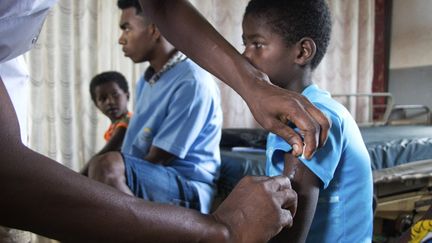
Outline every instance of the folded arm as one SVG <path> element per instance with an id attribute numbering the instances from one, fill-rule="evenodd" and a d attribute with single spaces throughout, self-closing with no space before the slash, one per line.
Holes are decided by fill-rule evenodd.
<path id="1" fill-rule="evenodd" d="M 167 165 L 176 158 L 176 156 L 166 151 L 155 146 L 151 146 L 149 152 L 145 157 L 144 160 L 148 161 L 152 163 L 158 164 Z"/>

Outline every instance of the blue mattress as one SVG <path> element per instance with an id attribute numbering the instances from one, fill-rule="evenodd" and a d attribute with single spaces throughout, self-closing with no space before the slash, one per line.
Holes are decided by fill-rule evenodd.
<path id="1" fill-rule="evenodd" d="M 361 128 L 361 132 L 370 156 L 373 170 L 378 170 L 393 167 L 411 162 L 429 159 L 432 159 L 432 126 L 405 125 L 403 126 L 387 126 L 369 127 Z"/>

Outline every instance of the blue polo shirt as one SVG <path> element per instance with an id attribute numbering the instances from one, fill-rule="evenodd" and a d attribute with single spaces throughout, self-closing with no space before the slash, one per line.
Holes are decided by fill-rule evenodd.
<path id="1" fill-rule="evenodd" d="M 219 144 L 221 135 L 222 115 L 219 90 L 217 85 L 210 74 L 188 59 L 186 59 L 165 72 L 156 83 L 151 84 L 142 77 L 137 84 L 134 114 L 131 119 L 123 143 L 122 152 L 143 159 L 152 145 L 171 153 L 177 157 L 169 166 L 175 169 L 184 177 L 194 182 L 200 197 L 201 204 L 205 205 L 212 200 L 214 183 L 219 178 L 220 158 Z"/>
<path id="2" fill-rule="evenodd" d="M 327 142 L 323 148 L 318 149 L 313 158 L 309 161 L 303 158 L 299 159 L 321 180 L 323 186 L 320 190 L 315 215 L 306 242 L 372 242 L 372 225 L 373 221 L 372 204 L 373 183 L 370 159 L 358 127 L 348 111 L 340 104 L 331 98 L 329 93 L 320 89 L 315 85 L 311 85 L 301 93 L 306 97 L 332 121 L 332 126 L 330 130 Z M 266 158 L 266 173 L 272 176 L 281 174 L 284 166 L 284 153 L 291 151 L 291 146 L 275 134 L 269 134 L 267 143 Z"/>

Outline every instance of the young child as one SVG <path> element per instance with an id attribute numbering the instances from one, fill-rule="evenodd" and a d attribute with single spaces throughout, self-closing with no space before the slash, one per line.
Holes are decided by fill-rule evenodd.
<path id="1" fill-rule="evenodd" d="M 92 100 L 98 109 L 111 120 L 111 124 L 106 132 L 105 131 L 104 137 L 106 144 L 95 156 L 103 154 L 112 151 L 120 151 L 132 113 L 128 111 L 127 105 L 129 98 L 129 90 L 127 81 L 121 73 L 113 71 L 107 71 L 99 74 L 93 77 L 90 83 L 90 88 L 89 88 Z M 94 156 L 85 166 L 81 171 L 84 175 L 88 175 L 88 167 Z"/>
<path id="2" fill-rule="evenodd" d="M 278 242 L 371 242 L 372 232 L 372 176 L 369 156 L 356 123 L 344 107 L 331 98 L 329 93 L 321 89 L 311 81 L 312 73 L 324 56 L 330 39 L 331 29 L 331 19 L 329 10 L 325 0 L 251 0 L 246 8 L 243 20 L 243 37 L 245 48 L 243 55 L 254 65 L 269 76 L 272 83 L 282 88 L 301 93 L 329 117 L 332 123 L 328 139 L 324 147 L 318 150 L 310 161 L 302 157 L 298 158 L 291 155 L 291 146 L 275 134 L 268 135 L 267 150 L 267 175 L 285 174 L 291 178 L 293 187 L 298 194 L 298 208 L 292 228 L 284 230 L 272 240 Z"/>
<path id="3" fill-rule="evenodd" d="M 90 83 L 90 93 L 93 101 L 97 108 L 111 120 L 111 124 L 106 132 L 105 131 L 104 138 L 107 143 L 104 147 L 98 154 L 110 151 L 120 151 L 126 130 L 132 113 L 128 111 L 127 105 L 129 98 L 129 93 L 128 84 L 125 78 L 121 73 L 113 71 L 107 71 L 94 76 Z"/>

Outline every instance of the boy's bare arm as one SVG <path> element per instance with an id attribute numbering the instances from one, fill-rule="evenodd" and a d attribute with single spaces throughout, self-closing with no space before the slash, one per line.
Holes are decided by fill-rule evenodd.
<path id="1" fill-rule="evenodd" d="M 293 227 L 289 229 L 285 229 L 275 237 L 273 238 L 271 242 L 305 242 L 313 219 L 318 199 L 320 182 L 318 178 L 296 157 L 289 153 L 285 153 L 285 158 L 284 175 L 288 176 L 291 180 L 293 189 L 297 192 L 298 198 L 298 207 L 296 215 L 294 216 Z"/>
<path id="2" fill-rule="evenodd" d="M 144 160 L 148 161 L 152 163 L 157 164 L 167 165 L 176 158 L 176 156 L 166 151 L 155 146 L 151 146 L 149 150 L 149 153 L 145 156 Z"/>
<path id="3" fill-rule="evenodd" d="M 298 155 L 303 152 L 308 159 L 312 156 L 317 147 L 324 144 L 327 138 L 330 122 L 321 112 L 302 95 L 271 85 L 266 75 L 255 68 L 244 58 L 203 18 L 187 0 L 140 0 L 144 13 L 156 23 L 163 34 L 171 43 L 203 67 L 225 82 L 240 94 L 247 103 L 257 121 L 266 129 L 278 134 L 293 146 L 293 153 Z M 303 147 L 303 141 L 299 135 L 287 125 L 287 121 L 293 122 L 301 131 L 307 146 Z"/>
<path id="4" fill-rule="evenodd" d="M 113 151 L 120 151 L 126 132 L 127 128 L 123 127 L 118 127 L 114 130 L 113 134 L 109 140 L 105 145 L 97 154 L 98 155 L 108 152 Z"/>

